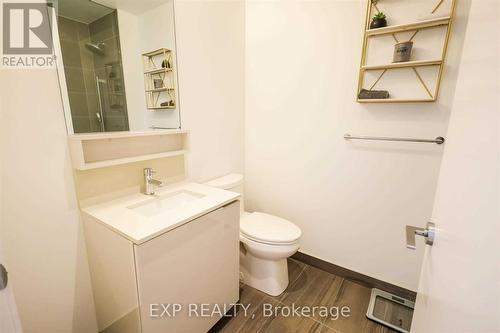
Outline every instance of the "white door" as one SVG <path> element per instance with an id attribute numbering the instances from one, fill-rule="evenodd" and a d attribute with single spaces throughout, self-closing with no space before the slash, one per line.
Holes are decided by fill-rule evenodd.
<path id="1" fill-rule="evenodd" d="M 500 261 L 499 172 L 500 89 L 499 50 L 500 46 L 499 25 L 500 1 L 495 0 L 472 1 L 454 102 L 449 126 L 434 208 L 433 221 L 437 228 L 436 239 L 432 247 L 427 246 L 421 274 L 415 312 L 411 331 L 428 333 L 439 332 L 500 332 Z"/>
<path id="2" fill-rule="evenodd" d="M 7 281 L 7 287 L 0 290 L 0 333 L 20 333 L 22 332 L 17 312 L 16 306 L 12 289 Z M 0 245 L 0 264 L 4 264 L 3 255 L 1 249 L 1 243 Z M 5 284 L 0 271 L 0 289 Z"/>

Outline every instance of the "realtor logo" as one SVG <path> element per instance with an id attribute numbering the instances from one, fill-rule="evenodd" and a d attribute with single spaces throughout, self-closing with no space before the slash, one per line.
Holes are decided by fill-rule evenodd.
<path id="1" fill-rule="evenodd" d="M 2 37 L 3 44 L 2 67 L 15 67 L 19 68 L 34 67 L 43 68 L 52 67 L 54 64 L 51 21 L 49 15 L 52 15 L 52 4 L 45 2 L 32 3 L 20 2 L 4 2 L 2 6 Z"/>

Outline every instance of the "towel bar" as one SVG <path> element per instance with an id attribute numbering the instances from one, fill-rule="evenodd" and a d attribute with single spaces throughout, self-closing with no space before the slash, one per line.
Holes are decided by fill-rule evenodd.
<path id="1" fill-rule="evenodd" d="M 350 140 L 359 140 L 382 141 L 387 141 L 408 142 L 431 143 L 435 143 L 439 145 L 444 143 L 445 142 L 445 138 L 440 136 L 435 138 L 436 139 L 427 139 L 409 138 L 387 137 L 383 137 L 361 136 L 353 136 L 349 134 L 345 134 L 343 139 Z"/>

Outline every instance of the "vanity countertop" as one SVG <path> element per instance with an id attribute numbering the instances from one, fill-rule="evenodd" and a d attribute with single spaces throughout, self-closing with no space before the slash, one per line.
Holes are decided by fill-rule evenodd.
<path id="1" fill-rule="evenodd" d="M 136 244 L 141 244 L 157 236 L 173 229 L 196 218 L 238 199 L 240 194 L 196 183 L 183 182 L 156 189 L 156 194 L 151 196 L 140 193 L 125 196 L 120 198 L 83 208 L 83 212 Z"/>

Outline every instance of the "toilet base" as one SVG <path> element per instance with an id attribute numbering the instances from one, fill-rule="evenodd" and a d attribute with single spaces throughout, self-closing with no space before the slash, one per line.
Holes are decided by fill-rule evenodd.
<path id="1" fill-rule="evenodd" d="M 240 252 L 240 270 L 242 277 L 242 282 L 247 285 L 272 296 L 279 296 L 287 287 L 289 282 L 288 273 L 287 258 L 274 260 L 270 259 L 264 259 L 253 256 L 250 252 L 242 249 Z"/>

